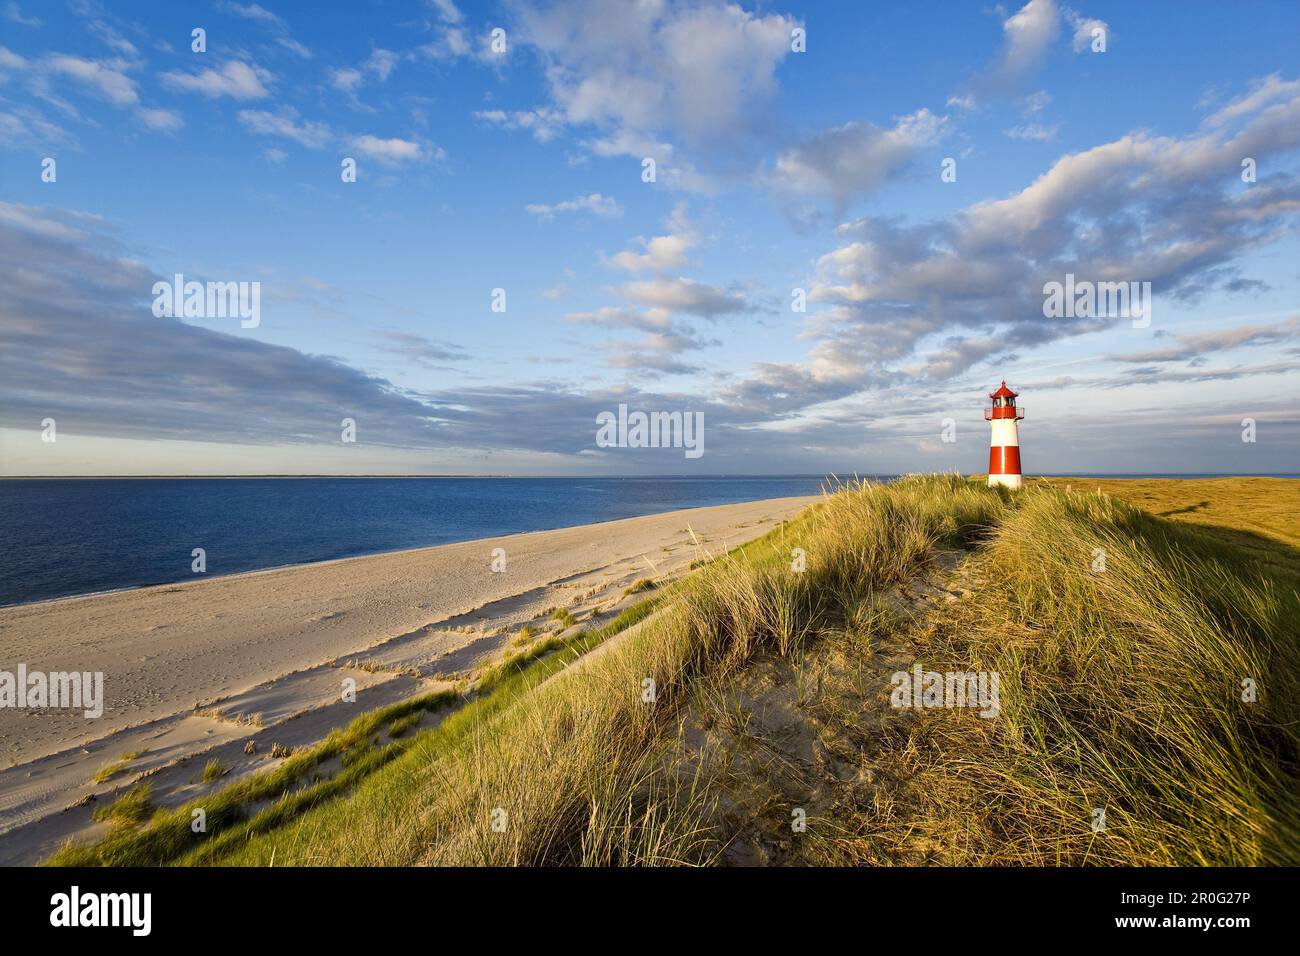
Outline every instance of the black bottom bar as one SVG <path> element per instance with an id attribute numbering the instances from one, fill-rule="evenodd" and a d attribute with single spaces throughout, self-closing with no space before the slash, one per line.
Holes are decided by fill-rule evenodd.
<path id="1" fill-rule="evenodd" d="M 729 939 L 771 936 L 773 921 L 814 922 L 819 932 L 841 930 L 868 939 L 922 939 L 934 932 L 936 942 L 1031 939 L 1062 941 L 1099 936 L 1184 936 L 1194 933 L 1228 942 L 1261 928 L 1276 932 L 1294 921 L 1293 870 L 932 869 L 591 871 L 347 869 L 2 870 L 1 909 L 20 940 L 30 934 L 111 938 L 127 945 L 154 940 L 216 948 L 236 942 L 286 937 L 300 943 L 376 942 L 401 928 L 430 933 L 447 944 L 466 929 L 484 943 L 495 942 L 502 927 L 543 935 L 547 926 L 566 925 L 568 939 L 580 939 L 613 924 L 625 925 L 629 941 L 659 939 L 667 928 L 715 929 Z M 148 936 L 134 935 L 144 924 L 143 896 L 134 908 L 120 896 L 105 902 L 98 894 L 148 894 Z M 73 886 L 78 904 L 76 922 L 117 917 L 118 926 L 51 925 L 72 923 Z"/>

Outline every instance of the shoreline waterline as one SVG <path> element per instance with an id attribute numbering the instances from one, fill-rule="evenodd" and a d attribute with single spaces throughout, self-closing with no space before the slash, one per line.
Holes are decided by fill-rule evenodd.
<path id="1" fill-rule="evenodd" d="M 0 707 L 0 735 L 8 765 L 0 770 L 0 833 L 40 821 L 113 784 L 98 784 L 93 774 L 124 753 L 141 753 L 130 762 L 133 775 L 175 766 L 184 777 L 184 759 L 217 746 L 240 747 L 249 735 L 271 733 L 278 743 L 307 744 L 366 709 L 448 685 L 501 656 L 528 627 L 533 634 L 556 633 L 575 624 L 558 621 L 553 612 L 560 607 L 585 620 L 595 611 L 603 620 L 646 596 L 638 582 L 647 577 L 661 582 L 688 572 L 692 564 L 764 535 L 820 499 L 810 496 L 737 503 L 245 573 L 95 596 L 0 608 L 8 658 L 43 672 L 70 670 L 104 674 L 104 714 L 92 721 L 70 711 L 28 712 Z M 6 836 L 9 853 L 23 855 L 36 844 Z M 505 571 L 494 574 L 490 565 L 492 548 L 504 550 Z M 340 699 L 340 681 L 355 681 L 355 703 Z M 42 846 L 44 829 L 37 828 L 30 837 Z"/>
<path id="2" fill-rule="evenodd" d="M 831 477 L 809 476 L 796 478 L 576 479 L 345 478 L 13 479 L 0 487 L 0 541 L 0 608 L 349 558 L 725 504 L 817 494 L 836 483 Z"/>

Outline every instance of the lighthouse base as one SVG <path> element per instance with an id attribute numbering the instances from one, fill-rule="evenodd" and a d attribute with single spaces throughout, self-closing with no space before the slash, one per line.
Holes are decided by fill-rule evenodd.
<path id="1" fill-rule="evenodd" d="M 1022 488 L 1023 482 L 1022 475 L 1018 474 L 990 474 L 988 477 L 988 487 L 1003 486 L 1014 490 Z"/>

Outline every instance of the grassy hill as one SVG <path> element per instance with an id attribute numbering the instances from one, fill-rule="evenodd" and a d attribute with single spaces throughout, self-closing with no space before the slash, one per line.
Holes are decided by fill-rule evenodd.
<path id="1" fill-rule="evenodd" d="M 610 624 L 506 662 L 461 694 L 407 703 L 446 715 L 437 726 L 404 738 L 390 732 L 403 713 L 370 714 L 275 774 L 150 817 L 147 792 L 135 794 L 110 835 L 94 845 L 64 847 L 51 862 L 59 864 L 986 864 L 1296 864 L 1300 856 L 1300 482 L 1265 479 L 1193 481 L 1037 480 L 1015 496 L 953 476 L 845 487 L 767 537 L 711 561 Z M 970 708 L 891 706 L 891 676 L 920 664 L 925 671 L 998 674 L 1001 700 L 991 720 Z M 207 811 L 208 832 L 191 832 L 191 810 Z"/>

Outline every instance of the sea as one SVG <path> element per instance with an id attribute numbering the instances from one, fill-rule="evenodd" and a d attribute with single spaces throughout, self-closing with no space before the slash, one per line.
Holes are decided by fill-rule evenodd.
<path id="1" fill-rule="evenodd" d="M 163 478 L 7 479 L 0 482 L 0 606 L 193 579 L 194 548 L 203 548 L 207 576 L 227 574 L 613 520 L 688 508 L 819 493 L 828 480 L 821 476 L 775 477 L 561 478 L 297 478 Z"/>
<path id="2" fill-rule="evenodd" d="M 0 606 L 193 579 L 194 548 L 203 549 L 207 575 L 220 575 L 653 514 L 680 509 L 791 496 L 815 495 L 837 483 L 833 477 L 791 476 L 568 478 L 447 477 L 123 478 L 41 478 L 0 480 Z M 1206 475 L 1103 476 L 1108 477 L 1214 477 Z"/>

